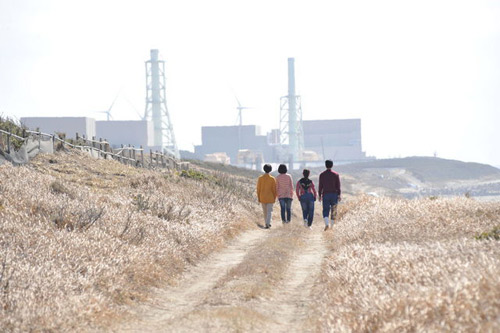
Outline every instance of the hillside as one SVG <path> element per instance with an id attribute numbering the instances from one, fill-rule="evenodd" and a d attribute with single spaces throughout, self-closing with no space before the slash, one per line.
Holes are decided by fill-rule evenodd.
<path id="1" fill-rule="evenodd" d="M 0 166 L 0 325 L 4 332 L 199 332 L 451 331 L 498 331 L 500 327 L 500 246 L 500 204 L 483 202 L 465 197 L 428 197 L 412 200 L 351 194 L 346 196 L 339 207 L 337 221 L 331 229 L 324 231 L 320 203 L 316 203 L 314 223 L 311 229 L 303 227 L 299 204 L 294 200 L 291 224 L 281 224 L 278 206 L 273 211 L 272 229 L 262 229 L 262 212 L 255 198 L 255 179 L 260 173 L 212 164 L 199 163 L 186 170 L 149 169 L 130 167 L 111 160 L 95 159 L 77 149 L 36 156 L 28 165 L 16 166 L 6 163 Z M 394 169 L 377 168 L 377 173 Z"/>
<path id="2" fill-rule="evenodd" d="M 432 196 L 454 196 L 467 195 L 479 198 L 488 198 L 494 200 L 500 200 L 500 170 L 491 166 L 477 163 L 468 163 L 459 161 L 428 157 L 407 157 L 409 158 L 376 160 L 370 162 L 335 166 L 333 168 L 341 174 L 345 193 L 351 195 L 366 193 L 410 198 Z M 315 168 L 314 173 L 319 174 L 323 168 Z"/>
<path id="3" fill-rule="evenodd" d="M 422 182 L 442 182 L 462 180 L 479 179 L 489 177 L 500 177 L 500 169 L 487 165 L 478 163 L 474 163 L 430 157 L 406 157 L 408 158 L 390 159 L 383 159 L 371 161 L 364 163 L 360 163 L 336 166 L 340 172 L 352 174 L 369 169 L 403 169 L 408 171 L 417 179 Z"/>
<path id="4" fill-rule="evenodd" d="M 253 179 L 214 173 L 200 168 L 181 173 L 166 170 L 158 171 L 132 167 L 108 160 L 97 160 L 76 150 L 48 155 L 39 155 L 27 165 L 15 167 L 8 163 L 0 165 L 0 286 L 3 291 L 0 300 L 0 326 L 3 331 L 68 331 L 83 324 L 99 325 L 119 314 L 123 306 L 146 297 L 150 287 L 175 281 L 187 265 L 195 264 L 239 233 L 253 225 L 257 207 L 253 198 Z"/>

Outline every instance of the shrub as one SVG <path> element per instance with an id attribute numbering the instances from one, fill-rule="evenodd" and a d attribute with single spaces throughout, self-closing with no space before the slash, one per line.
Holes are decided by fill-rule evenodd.
<path id="1" fill-rule="evenodd" d="M 61 183 L 58 181 L 53 181 L 50 185 L 50 191 L 51 189 L 52 193 L 59 194 L 64 194 L 68 196 L 69 198 L 74 199 L 74 194 L 66 187 Z"/>
<path id="2" fill-rule="evenodd" d="M 187 170 L 182 170 L 180 174 L 181 177 L 188 178 L 196 180 L 211 180 L 213 177 L 207 175 L 197 170 L 191 169 Z"/>
<path id="3" fill-rule="evenodd" d="M 24 127 L 13 120 L 12 120 L 8 118 L 4 118 L 0 117 L 0 130 L 3 130 L 11 133 L 15 135 L 20 137 L 24 137 L 25 132 L 24 134 L 25 127 Z M 11 147 L 12 147 L 16 150 L 19 150 L 22 145 L 24 144 L 24 140 L 16 139 L 18 138 L 11 137 L 10 141 Z M 0 137 L 0 139 L 3 135 L 3 133 Z"/>
<path id="4" fill-rule="evenodd" d="M 484 240 L 489 239 L 496 240 L 500 240 L 500 225 L 495 227 L 490 231 L 481 233 L 481 234 L 476 236 L 475 238 L 479 240 Z"/>

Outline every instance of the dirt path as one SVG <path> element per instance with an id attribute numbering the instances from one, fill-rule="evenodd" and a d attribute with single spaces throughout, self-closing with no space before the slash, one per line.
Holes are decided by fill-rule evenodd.
<path id="1" fill-rule="evenodd" d="M 308 307 L 310 291 L 320 270 L 323 259 L 326 253 L 321 226 L 316 225 L 313 230 L 301 230 L 299 237 L 304 240 L 304 246 L 292 252 L 283 277 L 277 285 L 272 285 L 272 296 L 263 298 L 259 297 L 248 299 L 232 292 L 223 292 L 220 300 L 221 290 L 226 286 L 231 286 L 243 283 L 255 286 L 261 284 L 262 278 L 254 276 L 242 276 L 228 280 L 226 275 L 233 267 L 245 265 L 245 256 L 259 248 L 274 231 L 274 238 L 279 232 L 280 226 L 271 231 L 258 229 L 245 233 L 222 251 L 213 255 L 209 259 L 188 271 L 178 285 L 161 290 L 157 290 L 155 298 L 151 303 L 143 305 L 136 309 L 130 321 L 113 330 L 118 332 L 160 332 L 171 331 L 182 332 L 201 331 L 205 332 L 220 331 L 257 331 L 282 332 L 296 332 L 303 331 Z M 215 294 L 220 301 L 212 302 Z M 222 288 L 218 281 L 224 281 Z"/>
<path id="2" fill-rule="evenodd" d="M 180 316 L 186 313 L 193 308 L 204 299 L 204 295 L 211 290 L 219 279 L 226 274 L 227 271 L 242 261 L 247 251 L 254 246 L 262 238 L 263 230 L 256 229 L 245 233 L 238 238 L 222 251 L 213 255 L 204 262 L 194 267 L 183 275 L 182 280 L 177 286 L 156 290 L 156 297 L 150 304 L 146 304 L 136 309 L 134 317 L 138 317 L 140 321 L 123 323 L 124 324 L 115 331 L 119 332 L 147 332 L 164 331 L 165 323 L 169 321 L 174 320 L 176 316 Z"/>
<path id="3" fill-rule="evenodd" d="M 277 289 L 274 298 L 265 304 L 267 311 L 274 319 L 273 323 L 268 327 L 270 332 L 303 332 L 308 329 L 303 326 L 307 317 L 308 305 L 311 300 L 309 297 L 317 276 L 319 275 L 322 262 L 327 252 L 322 233 L 323 226 L 317 224 L 310 232 L 306 240 L 307 244 L 300 252 L 291 263 L 285 275 L 285 281 Z"/>

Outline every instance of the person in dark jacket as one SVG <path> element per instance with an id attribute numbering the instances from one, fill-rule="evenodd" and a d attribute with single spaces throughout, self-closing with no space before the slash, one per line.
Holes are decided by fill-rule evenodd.
<path id="1" fill-rule="evenodd" d="M 333 161 L 329 160 L 326 160 L 325 163 L 326 170 L 320 174 L 318 192 L 319 200 L 323 202 L 323 216 L 325 224 L 325 231 L 329 229 L 329 227 L 333 227 L 335 215 L 336 207 L 337 203 L 341 200 L 341 187 L 340 178 L 338 173 L 332 170 L 333 165 Z M 329 217 L 332 210 L 331 219 Z"/>
<path id="2" fill-rule="evenodd" d="M 309 178 L 310 170 L 304 168 L 303 173 L 304 177 L 299 180 L 296 185 L 296 194 L 299 199 L 301 206 L 303 214 L 304 226 L 311 228 L 313 220 L 314 210 L 314 204 L 317 195 L 314 184 Z"/>

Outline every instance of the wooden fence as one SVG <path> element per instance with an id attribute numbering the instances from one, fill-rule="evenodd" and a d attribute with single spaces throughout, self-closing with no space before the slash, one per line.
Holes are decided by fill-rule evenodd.
<path id="1" fill-rule="evenodd" d="M 23 130 L 22 137 L 5 130 L 0 130 L 0 145 L 9 155 L 14 147 L 14 140 L 18 140 L 17 144 L 22 141 L 22 145 L 26 145 L 27 141 L 32 138 L 34 142 L 38 142 L 38 149 L 42 149 L 42 141 L 52 141 L 52 146 L 54 151 L 65 147 L 87 151 L 93 156 L 100 158 L 116 160 L 124 164 L 148 168 L 165 168 L 181 170 L 185 170 L 189 169 L 189 162 L 182 162 L 171 156 L 158 151 L 149 150 L 149 155 L 141 146 L 137 148 L 131 145 L 125 146 L 122 144 L 120 148 L 112 149 L 109 143 L 105 140 L 100 139 L 98 140 L 94 137 L 90 139 L 76 133 L 76 139 L 71 142 L 65 140 L 54 134 L 49 134 L 38 131 Z"/>

